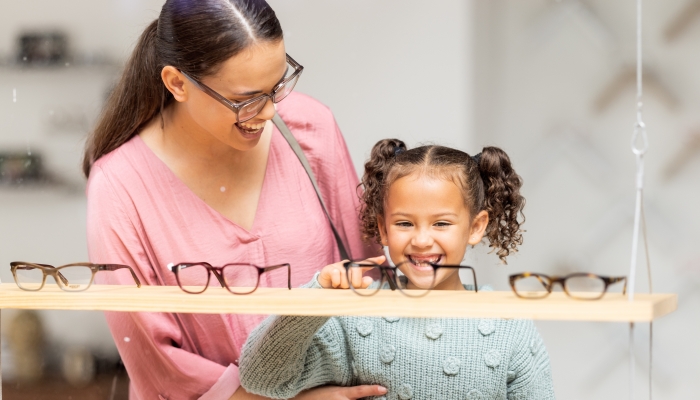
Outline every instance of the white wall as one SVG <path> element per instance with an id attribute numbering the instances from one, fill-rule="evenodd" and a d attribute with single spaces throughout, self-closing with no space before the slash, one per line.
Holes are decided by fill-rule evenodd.
<path id="1" fill-rule="evenodd" d="M 428 140 L 466 148 L 472 133 L 471 47 L 472 3 L 459 0 L 443 0 L 438 7 L 426 7 L 425 1 L 411 0 L 371 1 L 275 0 L 270 2 L 281 20 L 285 33 L 288 52 L 306 67 L 298 89 L 317 98 L 332 108 L 345 135 L 358 172 L 372 145 L 383 137 L 400 137 L 411 144 Z M 8 263 L 16 259 L 58 264 L 88 259 L 85 244 L 85 199 L 80 187 L 84 182 L 79 171 L 82 144 L 87 127 L 57 131 L 49 115 L 87 120 L 87 126 L 94 122 L 104 96 L 115 77 L 115 70 L 103 67 L 76 67 L 72 65 L 58 70 L 20 70 L 0 66 L 0 149 L 42 152 L 52 171 L 73 183 L 73 189 L 0 189 L 0 280 L 11 281 Z M 0 15 L 0 59 L 8 59 L 15 50 L 15 35 L 22 29 L 60 28 L 68 33 L 79 59 L 104 57 L 123 63 L 144 27 L 158 15 L 162 2 L 153 0 L 65 0 L 59 1 L 36 0 L 11 3 Z M 42 312 L 52 341 L 62 345 L 81 344 L 108 352 L 115 351 L 101 313 L 61 312 Z M 12 316 L 3 312 L 5 323 Z M 18 94 L 14 102 L 12 90 Z"/>
<path id="2" fill-rule="evenodd" d="M 523 192 L 527 199 L 524 243 L 521 252 L 505 267 L 478 253 L 478 273 L 505 291 L 508 273 L 527 271 L 562 274 L 572 271 L 585 271 L 608 275 L 628 275 L 630 264 L 635 163 L 630 144 L 635 117 L 635 92 L 633 84 L 622 90 L 608 108 L 597 112 L 594 101 L 625 65 L 635 65 L 635 1 L 480 0 L 476 2 L 476 110 L 477 144 L 496 143 L 505 147 L 524 180 Z M 679 155 L 692 131 L 700 134 L 700 83 L 698 42 L 700 38 L 700 17 L 675 41 L 666 41 L 663 32 L 689 2 L 682 0 L 644 1 L 644 45 L 645 75 L 644 114 L 650 145 L 646 160 L 646 201 L 654 291 L 679 293 L 679 311 L 654 323 L 654 398 L 673 399 L 695 398 L 696 373 L 700 370 L 700 348 L 697 343 L 700 260 L 697 241 L 700 236 L 700 213 L 696 212 L 700 196 L 700 152 L 696 152 L 676 177 L 667 178 L 664 171 Z M 550 353 L 558 399 L 611 399 L 628 398 L 628 332 L 625 323 L 538 323 Z M 641 324 L 637 330 L 637 398 L 646 398 L 648 324 Z M 649 79 L 653 73 L 677 100 L 677 105 L 667 104 Z M 643 255 L 640 251 L 637 292 L 648 290 Z M 572 141 L 570 132 L 578 132 L 579 138 Z"/>

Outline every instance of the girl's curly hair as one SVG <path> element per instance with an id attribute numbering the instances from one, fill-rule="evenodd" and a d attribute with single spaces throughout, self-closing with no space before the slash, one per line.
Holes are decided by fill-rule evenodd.
<path id="1" fill-rule="evenodd" d="M 360 216 L 364 241 L 380 241 L 377 218 L 384 215 L 385 196 L 391 184 L 401 178 L 415 172 L 454 181 L 462 190 L 465 203 L 473 217 L 483 210 L 487 211 L 489 219 L 485 235 L 503 263 L 511 252 L 517 251 L 517 246 L 522 244 L 522 231 L 520 226 L 524 221 L 522 210 L 525 204 L 525 199 L 520 193 L 522 182 L 520 176 L 516 174 L 506 153 L 498 147 L 485 147 L 480 154 L 474 157 L 462 151 L 446 147 L 433 145 L 423 146 L 409 150 L 400 139 L 385 139 L 376 143 L 371 152 L 371 156 L 365 164 L 365 171 L 360 185 L 364 190 L 361 196 Z M 518 222 L 518 214 L 523 218 Z"/>

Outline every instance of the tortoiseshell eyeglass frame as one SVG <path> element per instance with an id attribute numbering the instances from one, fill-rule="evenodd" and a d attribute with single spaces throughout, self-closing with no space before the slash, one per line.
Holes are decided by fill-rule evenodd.
<path id="1" fill-rule="evenodd" d="M 434 289 L 418 290 L 423 293 L 417 295 L 411 295 L 409 291 L 403 290 L 397 282 L 398 276 L 396 272 L 402 264 L 409 263 L 408 261 L 399 264 L 395 266 L 381 265 L 375 263 L 362 261 L 348 261 L 343 264 L 346 270 L 346 276 L 352 290 L 359 295 L 364 296 L 370 296 L 376 294 L 386 281 L 389 285 L 389 288 L 393 291 L 397 290 L 408 297 L 423 297 L 429 292 Z M 350 276 L 350 268 L 378 268 L 381 273 L 380 282 L 375 291 L 370 291 L 364 290 L 361 292 L 352 286 Z M 473 268 L 469 266 L 455 265 L 443 265 L 430 263 L 426 263 L 433 268 L 434 277 L 440 268 L 451 269 L 470 270 L 473 277 L 474 287 L 474 291 L 478 293 L 478 286 L 475 272 Z"/>
<path id="2" fill-rule="evenodd" d="M 184 72 L 180 71 L 185 77 L 202 91 L 228 108 L 235 113 L 237 122 L 245 122 L 253 118 L 263 109 L 265 102 L 260 108 L 257 113 L 243 120 L 239 119 L 239 114 L 240 110 L 249 105 L 260 101 L 264 98 L 271 100 L 275 103 L 282 101 L 286 96 L 282 98 L 276 98 L 278 91 L 288 83 L 299 78 L 305 68 L 286 53 L 286 60 L 288 64 L 294 68 L 294 71 L 275 86 L 270 93 L 265 93 L 248 100 L 237 102 L 231 101 L 214 90 L 193 77 L 190 76 Z M 287 95 L 291 92 L 296 84 L 295 82 Z"/>
<path id="3" fill-rule="evenodd" d="M 523 273 L 510 275 L 509 279 L 510 285 L 513 291 L 518 297 L 526 299 L 539 299 L 547 297 L 552 291 L 554 284 L 560 284 L 565 294 L 570 297 L 579 300 L 599 300 L 605 295 L 610 285 L 623 281 L 624 283 L 622 292 L 623 296 L 626 292 L 627 279 L 625 276 L 615 277 L 602 276 L 590 273 L 573 273 L 562 277 L 554 276 L 549 276 L 544 274 L 525 272 Z M 604 284 L 603 290 L 598 297 L 578 297 L 568 291 L 566 283 L 566 280 L 571 278 L 589 278 L 601 280 Z M 542 296 L 522 296 L 516 289 L 516 280 L 527 278 L 534 277 L 540 281 L 546 290 Z"/>
<path id="4" fill-rule="evenodd" d="M 57 267 L 47 264 L 42 264 L 19 261 L 10 262 L 11 270 L 15 282 L 20 289 L 27 291 L 36 291 L 40 290 L 44 287 L 47 276 L 52 276 L 60 288 L 65 291 L 72 292 L 77 292 L 86 290 L 91 286 L 94 281 L 95 274 L 100 271 L 114 271 L 125 268 L 129 270 L 138 288 L 142 287 L 140 281 L 130 266 L 119 264 L 105 264 L 83 263 L 76 263 L 68 264 Z M 84 289 L 77 290 L 67 290 L 69 283 L 67 279 L 60 271 L 70 267 L 87 267 L 91 269 L 92 275 L 89 282 Z M 42 271 L 43 275 L 41 286 L 35 289 L 30 289 L 25 287 L 18 281 L 16 273 L 18 269 L 29 269 L 25 267 L 30 267 L 33 269 L 38 269 Z"/>
<path id="5" fill-rule="evenodd" d="M 179 288 L 187 293 L 194 294 L 199 294 L 204 292 L 209 286 L 209 282 L 212 274 L 214 275 L 222 287 L 226 288 L 231 294 L 242 295 L 253 293 L 258 288 L 261 275 L 266 272 L 286 267 L 288 275 L 288 289 L 291 290 L 291 269 L 290 264 L 286 263 L 271 266 L 261 267 L 248 263 L 230 263 L 220 267 L 216 267 L 206 262 L 186 262 L 182 263 L 172 263 L 167 266 L 175 275 Z M 235 266 L 252 267 L 257 270 L 257 277 L 255 286 L 250 291 L 242 292 L 233 290 L 227 285 L 223 276 L 223 270 L 227 267 L 237 267 Z M 180 280 L 179 273 L 182 268 L 200 265 L 207 269 L 207 284 L 203 287 L 201 291 L 193 291 L 189 290 L 187 285 L 183 286 Z"/>

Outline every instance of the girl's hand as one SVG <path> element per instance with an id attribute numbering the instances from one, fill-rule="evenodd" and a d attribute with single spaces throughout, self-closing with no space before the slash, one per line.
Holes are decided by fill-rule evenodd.
<path id="1" fill-rule="evenodd" d="M 322 269 L 318 277 L 319 284 L 324 288 L 338 288 L 347 289 L 350 287 L 345 267 L 343 265 L 346 260 L 326 266 Z M 363 273 L 371 268 L 352 268 L 349 270 L 350 276 L 350 280 L 353 288 L 367 288 L 373 281 L 371 277 L 362 277 Z M 378 264 L 382 264 L 386 259 L 385 255 L 366 259 L 364 262 L 370 262 Z"/>
<path id="2" fill-rule="evenodd" d="M 354 400 L 366 397 L 381 396 L 387 393 L 387 389 L 378 385 L 360 385 L 362 386 L 347 387 L 327 386 L 311 389 L 303 392 L 296 396 L 293 400 Z"/>

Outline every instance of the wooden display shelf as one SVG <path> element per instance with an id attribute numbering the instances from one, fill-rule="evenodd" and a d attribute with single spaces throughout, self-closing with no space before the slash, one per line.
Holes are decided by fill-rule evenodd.
<path id="1" fill-rule="evenodd" d="M 210 287 L 202 294 L 187 294 L 175 286 L 145 286 L 141 288 L 126 286 L 93 285 L 87 291 L 70 293 L 48 284 L 40 292 L 21 291 L 14 283 L 0 284 L 0 308 L 9 309 L 99 310 L 106 311 L 197 313 L 266 314 L 295 315 L 355 315 L 378 316 L 483 318 L 519 318 L 541 320 L 629 322 L 648 322 L 672 312 L 677 309 L 677 294 L 636 294 L 634 302 L 629 302 L 625 295 L 610 293 L 600 300 L 590 301 L 574 300 L 559 292 L 552 293 L 548 298 L 537 300 L 518 299 L 512 292 L 498 292 L 434 291 L 422 298 L 408 298 L 400 293 L 384 290 L 370 297 L 362 297 L 349 290 L 292 289 L 260 288 L 254 293 L 246 295 L 234 295 L 221 288 Z"/>

